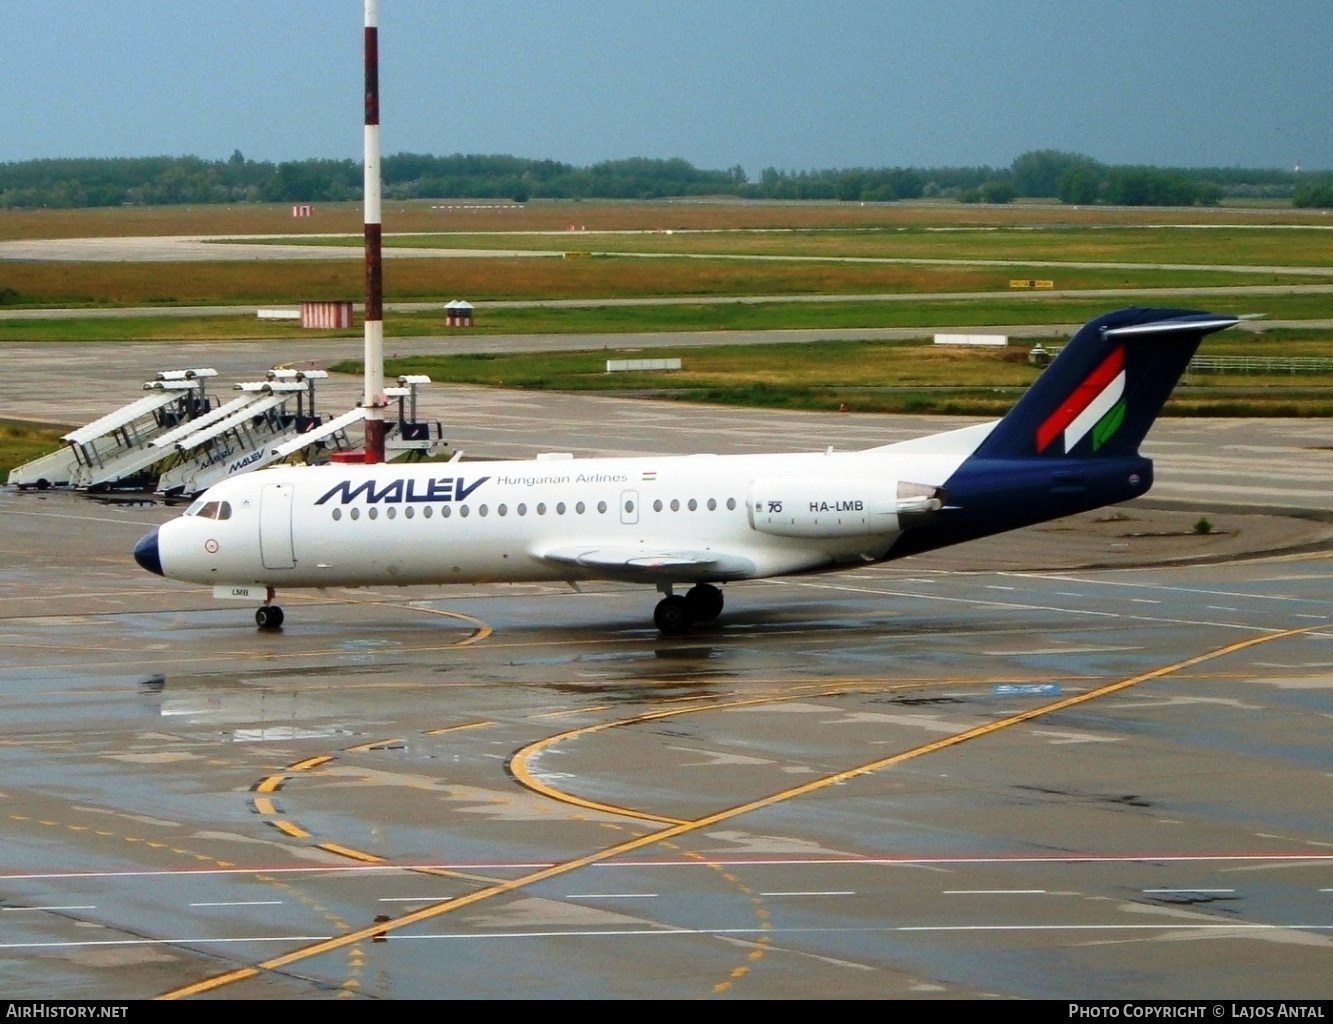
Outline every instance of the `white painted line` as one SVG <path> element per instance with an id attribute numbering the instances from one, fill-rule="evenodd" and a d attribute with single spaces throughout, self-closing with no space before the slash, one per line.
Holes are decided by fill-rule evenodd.
<path id="1" fill-rule="evenodd" d="M 1226 612 L 1235 612 L 1239 609 L 1232 607 L 1211 605 L 1207 605 L 1206 608 L 1210 610 L 1218 610 Z"/>
<path id="2" fill-rule="evenodd" d="M 1127 588 L 1217 596 L 1226 596 L 1242 598 L 1248 600 L 1263 600 L 1309 602 L 1315 599 L 1283 595 L 1237 592 L 1204 588 L 1175 586 L 1142 582 L 1137 582 L 1035 573 L 1014 572 L 1003 574 L 1021 578 L 1047 579 L 1066 583 L 1075 582 L 1101 586 Z"/>
<path id="3" fill-rule="evenodd" d="M 1206 894 L 1213 893 L 1233 893 L 1237 890 L 1226 888 L 1186 888 L 1184 889 L 1146 889 L 1141 891 L 1147 894 L 1183 894 L 1202 893 Z"/>
<path id="4" fill-rule="evenodd" d="M 659 898 L 661 894 L 655 893 L 574 893 L 566 895 L 568 899 L 623 899 L 646 898 Z"/>
<path id="5" fill-rule="evenodd" d="M 1022 650 L 988 650 L 981 652 L 984 656 L 1036 656 L 1135 651 L 1145 649 L 1141 647 L 1125 646 L 1100 646 L 1068 647 L 1053 647 Z"/>
<path id="6" fill-rule="evenodd" d="M 577 937 L 668 937 L 684 935 L 759 936 L 839 933 L 844 934 L 963 933 L 1003 932 L 1007 933 L 1096 932 L 1120 933 L 1158 931 L 1237 932 L 1276 932 L 1333 931 L 1333 924 L 1278 924 L 1237 922 L 1193 923 L 1172 921 L 1167 922 L 1126 924 L 944 925 L 779 928 L 761 927 L 698 929 L 677 927 L 610 930 L 580 930 L 478 933 L 449 933 L 397 935 L 394 941 L 403 942 L 418 940 L 460 940 Z"/>
<path id="7" fill-rule="evenodd" d="M 0 514 L 32 516 L 114 524 L 142 528 L 150 528 L 160 524 L 148 521 L 139 521 L 123 519 L 113 519 L 102 517 L 84 516 L 46 512 L 34 512 L 9 509 L 0 510 Z"/>
<path id="8" fill-rule="evenodd" d="M 20 912 L 27 911 L 31 912 L 44 911 L 58 911 L 91 910 L 98 909 L 96 905 L 54 905 L 50 906 L 16 907 L 0 907 L 0 912 Z"/>
<path id="9" fill-rule="evenodd" d="M 853 896 L 857 894 L 855 890 L 847 890 L 843 891 L 775 891 L 761 892 L 760 895 L 764 897 L 784 897 L 841 896 Z"/>
<path id="10" fill-rule="evenodd" d="M 709 864 L 740 867 L 834 865 L 845 867 L 892 867 L 926 865 L 962 865 L 1069 864 L 1091 866 L 1107 864 L 1162 863 L 1333 863 L 1333 852 L 1262 854 L 1168 854 L 1152 851 L 1143 853 L 1012 856 L 794 857 L 769 858 L 743 857 L 710 859 Z M 129 870 L 77 871 L 0 874 L 0 881 L 92 879 L 224 877 L 260 873 L 276 875 L 408 874 L 423 869 L 479 872 L 504 870 L 536 871 L 554 867 L 554 862 L 517 862 L 423 862 L 392 865 L 362 864 L 271 867 L 191 868 L 176 870 Z M 596 870 L 638 870 L 644 867 L 695 868 L 705 866 L 690 860 L 653 858 L 626 859 L 617 862 L 589 865 Z"/>
<path id="11" fill-rule="evenodd" d="M 1333 927 L 1331 923 L 1297 923 L 1281 924 L 1232 921 L 1205 923 L 1170 921 L 1132 924 L 946 925 L 781 928 L 761 927 L 697 929 L 675 927 L 607 930 L 588 929 L 477 933 L 396 934 L 394 940 L 399 943 L 420 940 L 512 940 L 521 938 L 594 937 L 616 938 L 630 936 L 648 938 L 670 937 L 683 935 L 760 936 L 812 934 L 836 932 L 845 934 L 1029 932 L 1036 933 L 1068 932 L 1087 933 L 1096 932 L 1119 933 L 1158 931 L 1181 932 L 1185 931 L 1229 933 L 1248 932 L 1331 932 Z M 186 936 L 160 939 L 97 940 L 73 942 L 0 943 L 0 951 L 71 949 L 107 947 L 198 945 L 203 946 L 224 946 L 245 943 L 270 943 L 323 942 L 336 936 L 291 934 L 280 936 L 251 936 L 227 938 Z"/>
<path id="12" fill-rule="evenodd" d="M 410 897 L 380 898 L 378 902 L 431 903 L 447 902 L 454 897 L 436 896 L 426 896 L 424 897 Z"/>
<path id="13" fill-rule="evenodd" d="M 272 900 L 268 901 L 238 901 L 216 902 L 197 902 L 188 904 L 191 908 L 206 907 L 221 907 L 254 906 L 282 905 L 283 901 L 279 900 Z"/>
<path id="14" fill-rule="evenodd" d="M 479 872 L 499 870 L 534 871 L 555 867 L 554 862 L 509 862 L 505 863 L 420 863 L 407 865 L 353 864 L 326 866 L 203 868 L 191 868 L 171 870 L 131 870 L 75 871 L 32 873 L 15 873 L 0 875 L 0 881 L 30 881 L 35 880 L 109 878 L 180 878 L 263 874 L 282 875 L 318 875 L 353 872 L 360 873 L 390 873 L 406 875 L 415 870 L 423 869 L 473 871 Z"/>
<path id="15" fill-rule="evenodd" d="M 1086 615 L 1094 617 L 1121 618 L 1119 613 L 1085 609 L 1072 609 L 1058 606 L 996 601 L 936 595 L 925 595 L 917 592 L 867 587 L 857 587 L 779 578 L 756 581 L 769 586 L 815 589 L 852 593 L 862 593 L 880 597 L 899 597 L 911 600 L 928 600 L 984 607 L 992 607 L 1025 611 L 1044 611 L 1056 614 Z M 1184 624 L 1219 625 L 1224 626 L 1231 625 L 1208 622 L 1197 623 L 1186 620 L 1178 620 Z M 1261 629 L 1247 624 L 1234 627 L 1254 631 Z M 1147 621 L 1173 621 L 1152 619 Z"/>
<path id="16" fill-rule="evenodd" d="M 1157 604 L 1161 604 L 1162 600 L 1153 599 L 1135 598 L 1131 598 L 1131 603 Z"/>
<path id="17" fill-rule="evenodd" d="M 949 895 L 1010 895 L 1043 894 L 1048 892 L 1043 889 L 995 889 L 991 890 L 945 890 L 942 894 Z"/>
<path id="18" fill-rule="evenodd" d="M 755 581 L 768 586 L 794 587 L 853 593 L 864 593 L 882 597 L 901 597 L 916 600 L 931 600 L 982 607 L 991 607 L 1024 611 L 1043 611 L 1055 614 L 1127 619 L 1161 625 L 1189 625 L 1238 630 L 1255 633 L 1271 632 L 1269 628 L 1251 623 L 1229 622 L 1137 615 L 1080 608 L 940 596 L 888 589 L 855 587 L 778 578 Z M 1234 595 L 1246 597 L 1265 597 L 1268 595 Z M 1142 584 L 1107 584 L 1142 587 Z M 1035 575 L 1014 573 L 1014 576 Z"/>

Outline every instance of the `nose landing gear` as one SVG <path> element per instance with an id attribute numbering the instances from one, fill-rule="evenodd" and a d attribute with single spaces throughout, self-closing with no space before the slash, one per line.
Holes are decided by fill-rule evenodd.
<path id="1" fill-rule="evenodd" d="M 266 603 L 256 610 L 255 619 L 257 627 L 262 630 L 277 630 L 283 625 L 284 615 L 282 608 L 272 603 L 275 593 L 273 587 L 267 587 Z"/>
<path id="2" fill-rule="evenodd" d="M 284 614 L 281 607 L 273 605 L 265 605 L 257 609 L 255 615 L 256 624 L 261 629 L 275 630 L 281 627 L 284 620 Z"/>

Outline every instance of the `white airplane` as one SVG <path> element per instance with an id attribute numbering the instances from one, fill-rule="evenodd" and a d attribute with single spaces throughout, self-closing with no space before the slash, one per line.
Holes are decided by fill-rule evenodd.
<path id="1" fill-rule="evenodd" d="M 144 535 L 132 552 L 142 568 L 172 579 L 213 585 L 215 596 L 263 600 L 254 618 L 261 628 L 278 628 L 285 617 L 273 600 L 277 589 L 458 583 L 611 580 L 652 585 L 663 594 L 653 617 L 658 630 L 672 635 L 716 618 L 724 608 L 720 585 L 730 581 L 833 571 L 894 559 L 1132 499 L 1150 490 L 1154 467 L 1137 449 L 1205 335 L 1237 324 L 1240 318 L 1187 310 L 1133 308 L 1105 314 L 1084 326 L 1005 417 L 997 421 L 855 452 L 538 459 L 526 461 L 273 467 L 223 481 L 206 491 L 182 516 Z"/>

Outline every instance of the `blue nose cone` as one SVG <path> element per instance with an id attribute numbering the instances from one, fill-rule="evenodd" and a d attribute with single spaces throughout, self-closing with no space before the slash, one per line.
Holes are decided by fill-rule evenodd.
<path id="1" fill-rule="evenodd" d="M 158 541 L 158 529 L 154 528 L 151 532 L 145 535 L 138 541 L 133 550 L 133 556 L 137 563 L 144 569 L 160 576 L 164 575 L 160 559 Z"/>

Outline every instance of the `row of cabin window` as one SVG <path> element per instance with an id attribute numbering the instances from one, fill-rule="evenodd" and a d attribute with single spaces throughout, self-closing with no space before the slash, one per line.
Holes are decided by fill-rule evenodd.
<path id="1" fill-rule="evenodd" d="M 452 513 L 450 504 L 441 505 L 440 514 L 442 518 L 449 518 Z M 397 514 L 397 506 L 390 505 L 385 508 L 386 518 L 393 519 Z M 403 509 L 404 518 L 413 519 L 416 509 L 409 504 Z M 524 517 L 529 509 L 525 503 L 520 503 L 514 508 L 517 514 Z M 587 510 L 585 503 L 579 500 L 574 507 L 575 514 L 584 514 Z M 690 511 L 696 511 L 700 504 L 693 498 L 686 501 L 686 508 Z M 367 509 L 367 518 L 378 519 L 379 508 L 372 506 Z M 563 515 L 568 511 L 565 502 L 558 502 L 555 507 L 556 514 Z M 420 512 L 424 518 L 431 518 L 433 514 L 432 506 L 424 505 Z M 546 515 L 547 507 L 543 501 L 535 506 L 536 515 Z M 509 510 L 507 504 L 501 503 L 496 508 L 497 515 L 506 516 Z M 459 505 L 458 514 L 465 519 L 470 513 L 469 505 Z M 677 499 L 670 499 L 669 506 L 672 511 L 679 511 L 682 503 Z M 718 502 L 710 497 L 705 504 L 709 511 L 717 510 Z M 349 512 L 349 517 L 354 520 L 359 519 L 361 510 L 354 506 Z M 607 513 L 607 502 L 599 501 L 596 507 L 597 512 L 603 514 Z M 490 508 L 483 503 L 477 509 L 479 516 L 486 517 Z M 331 518 L 339 521 L 342 517 L 342 509 L 334 507 Z M 634 502 L 628 499 L 625 503 L 625 512 L 634 513 Z M 736 506 L 735 498 L 728 498 L 725 503 L 728 510 L 734 510 Z M 659 499 L 653 502 L 654 511 L 663 511 L 663 502 Z"/>
<path id="2" fill-rule="evenodd" d="M 692 512 L 697 510 L 698 506 L 696 499 L 691 498 L 685 503 L 687 510 Z M 668 504 L 671 511 L 679 511 L 682 503 L 677 499 L 671 499 Z M 662 512 L 664 507 L 662 499 L 655 499 L 653 503 L 653 511 Z M 712 511 L 717 508 L 717 501 L 711 497 L 706 503 L 707 510 Z M 733 511 L 736 507 L 736 502 L 734 498 L 728 498 L 726 502 L 726 508 Z"/>

